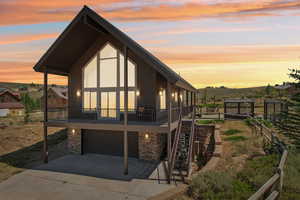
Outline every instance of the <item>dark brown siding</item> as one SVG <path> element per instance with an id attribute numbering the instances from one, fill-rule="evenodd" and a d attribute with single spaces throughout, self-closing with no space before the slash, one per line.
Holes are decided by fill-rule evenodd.
<path id="1" fill-rule="evenodd" d="M 82 130 L 83 153 L 93 153 L 109 155 L 118 156 L 123 156 L 123 132 L 111 131 L 89 130 Z M 128 153 L 129 157 L 134 157 L 138 158 L 138 133 L 134 132 L 128 132 Z"/>

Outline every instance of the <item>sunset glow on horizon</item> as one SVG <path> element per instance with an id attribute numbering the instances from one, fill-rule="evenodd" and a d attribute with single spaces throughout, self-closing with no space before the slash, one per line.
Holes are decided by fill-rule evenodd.
<path id="1" fill-rule="evenodd" d="M 162 0 L 53 0 L 49 1 L 29 0 L 1 0 L 0 8 L 0 82 L 43 83 L 42 73 L 33 72 L 33 66 L 47 50 L 59 35 L 67 26 L 83 6 L 87 5 L 160 59 L 166 64 L 197 88 L 209 86 L 224 86 L 234 88 L 252 87 L 278 84 L 290 80 L 288 76 L 288 69 L 300 67 L 300 4 L 299 0 Z M 66 83 L 65 78 L 52 76 L 50 83 L 62 84 Z"/>

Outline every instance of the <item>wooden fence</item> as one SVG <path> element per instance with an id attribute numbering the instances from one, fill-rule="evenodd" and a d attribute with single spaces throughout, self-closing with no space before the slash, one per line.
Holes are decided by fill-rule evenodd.
<path id="1" fill-rule="evenodd" d="M 260 134 L 264 139 L 264 143 L 265 142 L 275 147 L 278 151 L 281 157 L 280 161 L 277 168 L 276 173 L 255 193 L 247 200 L 260 200 L 264 199 L 267 200 L 271 200 L 278 199 L 282 191 L 283 184 L 284 168 L 287 158 L 288 152 L 283 142 L 278 138 L 276 134 L 273 130 L 269 128 L 256 118 L 252 117 L 253 116 L 246 115 L 234 114 L 230 113 L 230 115 L 234 115 L 238 118 L 242 119 L 243 117 L 249 119 L 249 123 L 253 126 L 256 134 Z M 203 115 L 207 114 L 214 115 L 211 119 L 221 119 L 221 116 L 224 116 L 228 113 L 215 112 L 217 113 L 200 113 Z"/>
<path id="2" fill-rule="evenodd" d="M 270 200 L 278 199 L 282 191 L 283 186 L 284 168 L 286 161 L 288 153 L 288 152 L 285 146 L 276 135 L 272 130 L 267 127 L 261 122 L 257 120 L 257 119 L 250 116 L 247 118 L 249 119 L 249 123 L 255 128 L 255 132 L 257 133 L 259 132 L 266 140 L 269 144 L 273 145 L 277 149 L 281 156 L 280 162 L 279 163 L 275 174 L 255 193 L 247 200 L 259 200 L 263 199 Z"/>

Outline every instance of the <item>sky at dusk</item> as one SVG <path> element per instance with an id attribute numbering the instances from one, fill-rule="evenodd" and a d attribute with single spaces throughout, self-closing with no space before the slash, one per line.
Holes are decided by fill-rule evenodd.
<path id="1" fill-rule="evenodd" d="M 32 68 L 39 59 L 84 5 L 87 5 L 143 46 L 164 62 L 196 87 L 214 86 L 241 87 L 248 87 L 279 83 L 289 80 L 287 73 L 289 68 L 300 67 L 300 0 L 294 0 L 159 0 L 31 0 L 0 0 L 0 82 L 42 82 L 42 74 L 34 72 Z M 51 80 L 54 83 L 61 83 L 62 79 L 53 76 Z"/>

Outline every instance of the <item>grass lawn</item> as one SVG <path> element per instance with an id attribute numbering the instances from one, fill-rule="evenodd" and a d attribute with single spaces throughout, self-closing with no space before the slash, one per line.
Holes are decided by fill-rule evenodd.
<path id="1" fill-rule="evenodd" d="M 251 129 L 242 121 L 225 121 L 225 123 L 221 125 L 221 135 L 223 142 L 223 154 L 215 170 L 203 173 L 194 178 L 186 194 L 178 198 L 178 200 L 199 199 L 213 199 L 217 200 L 230 199 L 243 200 L 249 197 L 272 176 L 276 169 L 279 158 L 276 154 L 266 156 L 263 150 L 262 138 L 253 135 Z"/>

